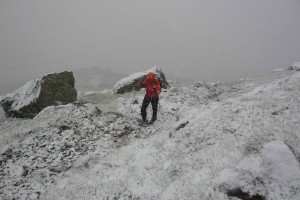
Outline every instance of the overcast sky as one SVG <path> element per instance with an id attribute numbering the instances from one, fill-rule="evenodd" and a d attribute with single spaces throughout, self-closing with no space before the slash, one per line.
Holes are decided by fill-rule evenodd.
<path id="1" fill-rule="evenodd" d="M 0 0 L 0 94 L 6 91 L 6 87 L 13 84 L 20 86 L 32 78 L 48 72 L 70 70 L 82 67 L 99 66 L 106 67 L 129 74 L 135 72 L 144 70 L 153 66 L 160 66 L 165 71 L 167 76 L 171 74 L 195 80 L 229 80 L 269 73 L 273 69 L 286 66 L 300 60 L 300 0 L 125 0 Z"/>

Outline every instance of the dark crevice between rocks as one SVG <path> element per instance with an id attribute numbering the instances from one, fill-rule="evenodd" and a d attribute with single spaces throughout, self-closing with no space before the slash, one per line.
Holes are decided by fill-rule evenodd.
<path id="1" fill-rule="evenodd" d="M 245 200 L 265 200 L 265 197 L 257 194 L 252 196 L 249 195 L 251 194 L 246 193 L 239 189 L 234 189 L 236 190 L 231 190 L 225 193 L 229 196 L 232 197 L 240 198 L 238 199 Z"/>

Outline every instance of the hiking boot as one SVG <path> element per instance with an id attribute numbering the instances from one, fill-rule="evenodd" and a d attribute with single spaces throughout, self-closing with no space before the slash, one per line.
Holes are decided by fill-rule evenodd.
<path id="1" fill-rule="evenodd" d="M 150 122 L 150 123 L 154 123 L 157 119 L 154 117 L 153 116 Z"/>

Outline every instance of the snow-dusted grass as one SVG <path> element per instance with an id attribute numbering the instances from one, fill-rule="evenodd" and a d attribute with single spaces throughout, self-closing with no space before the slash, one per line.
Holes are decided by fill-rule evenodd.
<path id="1" fill-rule="evenodd" d="M 10 144 L 14 141 L 13 158 L 2 165 L 4 182 L 0 190 L 5 197 L 23 197 L 30 196 L 45 199 L 169 199 L 207 199 L 226 200 L 231 198 L 225 194 L 230 190 L 238 189 L 251 195 L 259 195 L 269 199 L 290 199 L 295 200 L 300 198 L 300 176 L 299 172 L 300 144 L 299 134 L 300 130 L 300 73 L 295 71 L 282 71 L 260 80 L 248 80 L 231 83 L 217 83 L 208 87 L 198 86 L 173 86 L 168 90 L 164 90 L 160 96 L 158 119 L 152 126 L 142 127 L 138 125 L 139 114 L 144 92 L 138 92 L 136 98 L 139 104 L 132 104 L 133 93 L 108 98 L 115 107 L 113 112 L 100 112 L 94 104 L 57 106 L 47 108 L 32 120 L 19 122 L 7 119 L 1 126 L 1 137 L 8 130 L 12 133 L 19 132 L 19 140 L 5 140 Z M 93 93 L 82 97 L 85 101 L 97 101 L 102 94 Z M 22 158 L 15 156 L 20 149 L 25 149 Z M 24 177 L 24 167 L 28 161 L 29 173 Z M 26 188 L 22 182 L 17 187 L 15 183 L 22 180 L 31 187 Z M 24 155 L 43 157 L 31 160 Z M 148 117 L 151 117 L 151 105 L 149 105 Z M 109 101 L 103 104 L 109 106 Z"/>

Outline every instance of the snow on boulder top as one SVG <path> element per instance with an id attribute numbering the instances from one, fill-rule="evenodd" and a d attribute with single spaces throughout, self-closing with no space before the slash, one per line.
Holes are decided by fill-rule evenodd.
<path id="1" fill-rule="evenodd" d="M 134 80 L 146 75 L 146 72 L 139 72 L 135 73 L 127 77 L 123 78 L 118 82 L 115 84 L 114 89 L 114 90 L 118 90 L 128 84 L 132 83 Z"/>
<path id="2" fill-rule="evenodd" d="M 13 102 L 11 106 L 12 111 L 13 110 L 17 110 L 21 108 L 22 107 L 26 106 L 37 99 L 39 97 L 41 89 L 41 85 L 42 77 L 38 77 L 28 82 L 23 86 L 14 92 L 7 95 L 3 98 L 3 100 L 8 98 L 9 100 Z"/>
<path id="3" fill-rule="evenodd" d="M 159 78 L 160 78 L 162 72 L 161 68 L 160 68 L 156 66 L 152 68 L 147 71 L 146 74 L 150 72 L 154 73 L 158 79 Z"/>
<path id="4" fill-rule="evenodd" d="M 158 67 L 154 67 L 144 72 L 138 72 L 131 75 L 127 77 L 123 78 L 118 82 L 114 85 L 114 93 L 121 94 L 135 90 L 139 90 L 139 85 L 138 85 L 145 77 L 149 72 L 153 72 L 160 81 L 161 81 L 163 89 L 164 88 L 168 88 L 169 86 L 168 82 L 167 82 L 164 74 L 160 68 Z"/>
<path id="5" fill-rule="evenodd" d="M 20 88 L 14 92 L 7 95 L 1 99 L 0 103 L 7 116 L 10 117 L 31 118 L 33 117 L 46 107 L 52 105 L 65 104 L 70 103 L 75 101 L 77 97 L 77 93 L 74 84 L 75 80 L 72 72 L 66 72 L 54 73 L 41 76 L 30 81 Z"/>
<path id="6" fill-rule="evenodd" d="M 289 67 L 290 70 L 296 70 L 296 71 L 300 70 L 300 62 L 296 62 L 290 66 Z"/>

